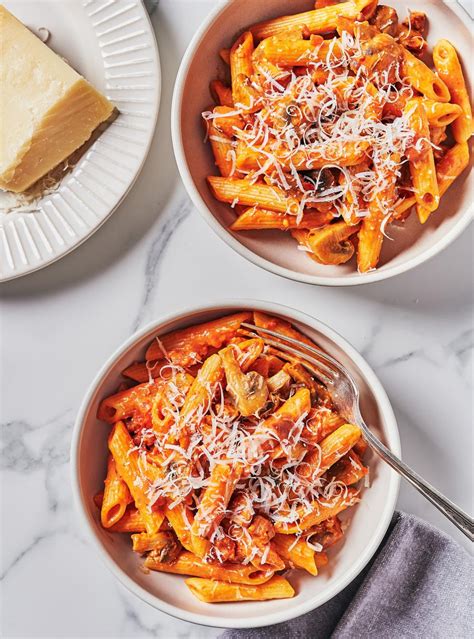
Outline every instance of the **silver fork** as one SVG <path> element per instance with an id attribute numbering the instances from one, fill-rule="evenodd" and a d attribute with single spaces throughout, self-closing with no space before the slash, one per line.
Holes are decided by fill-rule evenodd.
<path id="1" fill-rule="evenodd" d="M 300 362 L 309 372 L 323 383 L 330 393 L 336 408 L 343 418 L 359 427 L 370 447 L 387 463 L 413 486 L 462 532 L 472 541 L 474 541 L 474 520 L 391 452 L 372 432 L 363 420 L 360 410 L 360 400 L 358 388 L 353 378 L 346 368 L 329 355 L 296 339 L 286 336 L 274 331 L 243 322 L 242 326 L 263 339 L 265 343 L 279 351 L 285 359 L 298 358 Z"/>

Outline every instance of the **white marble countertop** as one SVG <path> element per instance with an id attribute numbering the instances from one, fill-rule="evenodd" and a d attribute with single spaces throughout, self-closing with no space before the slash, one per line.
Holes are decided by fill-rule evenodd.
<path id="1" fill-rule="evenodd" d="M 88 385 L 103 362 L 133 331 L 161 314 L 209 301 L 211 287 L 213 298 L 260 298 L 292 305 L 323 320 L 351 341 L 369 361 L 385 386 L 398 419 L 405 459 L 464 509 L 472 510 L 472 365 L 473 325 L 472 228 L 439 256 L 414 271 L 383 283 L 346 289 L 314 287 L 281 279 L 254 266 L 229 249 L 208 227 L 191 205 L 178 178 L 170 142 L 169 119 L 172 86 L 180 59 L 197 25 L 214 4 L 212 0 L 162 0 L 153 18 L 159 40 L 164 80 L 162 107 L 152 151 L 139 180 L 122 206 L 92 238 L 71 254 L 49 268 L 1 287 L 1 403 L 2 427 L 1 470 L 1 583 L 0 634 L 5 637 L 159 637 L 165 639 L 206 639 L 217 636 L 220 631 L 181 622 L 151 608 L 122 589 L 81 535 L 72 505 L 68 461 L 71 432 L 76 412 Z M 432 522 L 465 544 L 464 538 L 409 486 L 402 485 L 398 507 Z"/>

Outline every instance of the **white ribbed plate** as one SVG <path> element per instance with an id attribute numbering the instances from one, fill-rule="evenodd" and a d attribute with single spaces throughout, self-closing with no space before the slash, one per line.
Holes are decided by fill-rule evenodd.
<path id="1" fill-rule="evenodd" d="M 51 35 L 48 44 L 116 105 L 121 113 L 80 160 L 72 172 L 65 177 L 56 191 L 39 202 L 39 211 L 0 213 L 0 282 L 33 272 L 55 261 L 72 250 L 92 234 L 113 212 L 135 181 L 146 158 L 153 135 L 159 108 L 161 81 L 158 49 L 149 19 L 141 0 L 6 0 L 5 6 L 35 33 L 42 27 L 48 29 Z"/>

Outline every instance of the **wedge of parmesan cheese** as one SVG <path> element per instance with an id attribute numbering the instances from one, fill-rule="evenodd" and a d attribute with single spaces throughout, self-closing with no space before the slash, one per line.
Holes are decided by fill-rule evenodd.
<path id="1" fill-rule="evenodd" d="M 88 139 L 99 124 L 108 119 L 114 110 L 112 103 L 97 90 L 4 8 L 0 4 L 0 40 L 1 44 L 0 67 L 0 188 L 18 193 L 24 191 L 68 157 Z"/>

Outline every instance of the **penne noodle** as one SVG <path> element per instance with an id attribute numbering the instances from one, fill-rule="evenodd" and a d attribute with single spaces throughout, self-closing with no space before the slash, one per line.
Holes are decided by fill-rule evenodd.
<path id="1" fill-rule="evenodd" d="M 343 424 L 325 438 L 320 444 L 321 462 L 319 467 L 318 476 L 319 476 L 334 464 L 338 460 L 349 452 L 349 451 L 359 439 L 361 435 L 361 431 L 358 426 L 350 424 Z"/>
<path id="2" fill-rule="evenodd" d="M 234 106 L 231 88 L 225 85 L 221 80 L 215 80 L 211 81 L 209 89 L 212 96 L 215 102 L 222 106 L 232 107 Z"/>
<path id="3" fill-rule="evenodd" d="M 236 165 L 235 156 L 234 143 L 231 138 L 224 132 L 217 129 L 215 121 L 213 120 L 208 122 L 208 135 L 214 157 L 215 163 L 222 177 L 227 177 L 234 175 Z"/>
<path id="4" fill-rule="evenodd" d="M 438 102 L 433 100 L 421 99 L 420 100 L 425 110 L 430 127 L 444 127 L 454 123 L 463 113 L 462 108 L 457 104 L 442 102 Z"/>
<path id="5" fill-rule="evenodd" d="M 440 77 L 439 77 L 420 60 L 406 49 L 401 47 L 403 58 L 402 73 L 408 80 L 413 87 L 427 98 L 435 101 L 444 102 L 449 102 L 451 97 L 449 89 Z"/>
<path id="6" fill-rule="evenodd" d="M 156 394 L 164 387 L 165 380 L 158 380 L 152 383 L 147 382 L 115 394 L 101 401 L 97 414 L 97 418 L 111 424 L 120 421 L 129 417 L 137 411 L 145 413 L 151 409 L 152 402 Z"/>
<path id="7" fill-rule="evenodd" d="M 442 160 L 436 166 L 436 172 L 438 185 L 439 189 L 440 197 L 444 195 L 448 189 L 465 169 L 469 164 L 469 149 L 467 143 L 459 143 L 447 151 Z M 397 214 L 395 220 L 408 209 L 416 204 L 416 198 L 413 196 L 404 200 L 396 208 Z"/>
<path id="8" fill-rule="evenodd" d="M 415 56 L 403 46 L 397 43 L 393 37 L 386 33 L 379 33 L 362 44 L 362 50 L 366 55 L 367 60 L 365 64 L 376 66 L 380 60 L 380 56 L 389 51 L 392 57 L 398 60 L 400 67 L 400 73 L 411 85 L 417 91 L 427 98 L 431 100 L 442 102 L 450 102 L 450 93 L 448 88 L 441 78 L 437 75 L 421 60 Z"/>
<path id="9" fill-rule="evenodd" d="M 303 539 L 299 539 L 293 535 L 276 534 L 273 541 L 279 554 L 286 562 L 289 568 L 301 568 L 315 576 L 318 574 L 318 568 L 316 564 L 315 557 L 316 553 Z"/>
<path id="10" fill-rule="evenodd" d="M 312 36 L 311 40 L 302 40 L 304 39 L 293 40 L 289 39 L 285 36 L 280 35 L 266 38 L 260 42 L 253 54 L 253 58 L 255 65 L 259 65 L 264 61 L 267 63 L 275 64 L 279 67 L 292 67 L 296 65 L 303 66 L 320 61 L 318 52 L 323 40 L 317 36 Z"/>
<path id="11" fill-rule="evenodd" d="M 236 131 L 242 130 L 246 124 L 238 111 L 232 107 L 222 106 L 216 106 L 213 111 L 214 116 L 212 120 L 217 131 L 220 131 L 230 138 L 236 134 Z"/>
<path id="12" fill-rule="evenodd" d="M 145 522 L 140 513 L 135 507 L 129 507 L 121 518 L 114 525 L 109 528 L 109 532 L 126 533 L 138 533 L 145 532 L 146 530 Z"/>
<path id="13" fill-rule="evenodd" d="M 145 532 L 131 535 L 133 551 L 142 554 L 147 552 L 154 551 L 153 557 L 159 556 L 162 562 L 171 561 L 177 557 L 181 550 L 181 547 L 172 533 L 165 531 L 160 531 L 151 535 Z"/>
<path id="14" fill-rule="evenodd" d="M 377 265 L 379 260 L 383 241 L 383 222 L 390 215 L 396 200 L 396 168 L 400 162 L 399 154 L 392 154 L 383 164 L 383 168 L 375 166 L 377 181 L 381 186 L 373 195 L 369 203 L 369 213 L 362 221 L 358 237 L 357 262 L 359 272 L 364 273 L 374 269 Z"/>
<path id="15" fill-rule="evenodd" d="M 448 88 L 451 94 L 451 99 L 453 103 L 461 108 L 461 114 L 452 124 L 453 135 L 457 143 L 462 143 L 468 141 L 473 132 L 473 125 L 471 104 L 462 69 L 456 50 L 450 42 L 446 40 L 440 40 L 435 46 L 433 50 L 433 58 L 435 66 L 440 77 L 444 82 Z"/>
<path id="16" fill-rule="evenodd" d="M 101 523 L 104 528 L 110 528 L 115 524 L 123 517 L 128 506 L 133 500 L 127 485 L 117 471 L 116 465 L 112 455 L 109 455 L 107 474 L 105 481 L 103 499 L 101 507 Z"/>
<path id="17" fill-rule="evenodd" d="M 172 508 L 168 506 L 165 509 L 165 514 L 168 521 L 183 547 L 187 550 L 201 558 L 205 557 L 209 550 L 209 544 L 206 540 L 202 539 L 194 534 L 193 530 L 194 517 L 189 507 L 181 503 Z"/>
<path id="18" fill-rule="evenodd" d="M 197 556 L 185 551 L 181 553 L 176 561 L 170 562 L 162 562 L 158 561 L 152 556 L 148 556 L 145 562 L 145 567 L 152 570 L 216 580 L 227 583 L 254 585 L 259 585 L 268 581 L 273 575 L 273 571 L 266 571 L 256 568 L 251 565 L 244 565 L 228 563 L 218 564 L 217 563 L 205 562 Z"/>
<path id="19" fill-rule="evenodd" d="M 297 215 L 300 207 L 299 201 L 295 198 L 287 196 L 285 192 L 278 188 L 262 184 L 251 184 L 246 180 L 241 180 L 233 178 L 221 178 L 212 176 L 207 178 L 210 187 L 213 194 L 218 200 L 232 204 L 234 203 L 252 207 L 256 206 L 279 212 Z"/>
<path id="20" fill-rule="evenodd" d="M 298 472 L 298 475 L 311 481 L 315 480 L 322 475 L 342 457 L 346 455 L 349 451 L 359 439 L 361 435 L 360 429 L 356 426 L 349 424 L 344 424 L 338 427 L 321 441 L 320 446 L 308 452 L 304 458 L 304 462 Z"/>
<path id="21" fill-rule="evenodd" d="M 439 207 L 440 196 L 433 151 L 430 141 L 429 132 L 429 127 L 425 109 L 419 102 L 409 100 L 404 112 L 415 137 L 415 141 L 409 156 L 409 164 L 417 205 L 417 212 L 421 223 L 425 223 L 431 213 Z"/>
<path id="22" fill-rule="evenodd" d="M 145 358 L 149 361 L 160 360 L 166 357 L 175 365 L 186 367 L 201 362 L 208 354 L 211 349 L 218 349 L 226 342 L 235 336 L 242 322 L 250 320 L 251 314 L 247 312 L 243 312 L 219 318 L 205 323 L 169 333 L 152 342 L 146 352 Z"/>
<path id="23" fill-rule="evenodd" d="M 223 378 L 224 371 L 221 359 L 218 354 L 214 354 L 207 358 L 198 373 L 186 396 L 183 406 L 180 412 L 180 421 L 187 426 L 193 419 L 198 420 L 203 417 L 199 414 L 202 408 L 206 405 L 213 396 Z"/>
<path id="24" fill-rule="evenodd" d="M 447 151 L 443 158 L 436 166 L 436 172 L 440 196 L 443 196 L 449 188 L 469 164 L 469 148 L 467 142 L 459 143 Z M 428 219 L 430 212 L 419 205 L 418 208 L 420 219 Z"/>
<path id="25" fill-rule="evenodd" d="M 359 500 L 359 491 L 354 488 L 350 487 L 335 497 L 332 501 L 322 503 L 315 500 L 312 505 L 313 512 L 303 516 L 298 523 L 292 524 L 276 522 L 275 529 L 278 533 L 287 534 L 297 534 L 307 530 L 318 524 L 328 519 L 337 515 L 344 510 L 351 506 L 355 505 Z"/>
<path id="26" fill-rule="evenodd" d="M 299 29 L 305 27 L 313 34 L 322 34 L 331 32 L 336 30 L 338 18 L 342 17 L 355 18 L 367 7 L 371 4 L 371 0 L 353 0 L 355 1 L 343 2 L 339 4 L 288 16 L 281 17 L 259 23 L 251 27 L 251 31 L 257 40 L 262 40 L 269 37 L 274 36 L 289 29 Z"/>
<path id="27" fill-rule="evenodd" d="M 284 578 L 280 576 L 274 576 L 264 584 L 256 585 L 231 584 L 224 582 L 210 579 L 190 578 L 185 580 L 186 585 L 195 596 L 202 601 L 207 603 L 230 602 L 253 600 L 260 601 L 274 599 L 290 598 L 294 596 L 295 592 L 289 582 Z"/>
<path id="28" fill-rule="evenodd" d="M 370 149 L 369 141 L 364 141 L 346 142 L 335 141 L 331 143 L 316 145 L 307 145 L 298 151 L 292 152 L 282 144 L 279 149 L 268 152 L 263 149 L 259 151 L 240 143 L 237 147 L 237 169 L 258 170 L 275 158 L 287 170 L 293 168 L 300 171 L 319 169 L 333 163 L 346 167 L 357 165 L 365 158 Z"/>
<path id="29" fill-rule="evenodd" d="M 249 108 L 253 106 L 254 102 L 254 93 L 251 89 L 250 84 L 250 79 L 253 73 L 252 56 L 254 49 L 252 32 L 244 32 L 235 42 L 230 51 L 230 68 L 232 84 L 232 96 L 234 105 L 244 108 Z"/>
<path id="30" fill-rule="evenodd" d="M 469 164 L 469 149 L 468 145 L 465 141 L 464 143 L 459 143 L 447 151 L 445 155 L 437 165 L 436 170 L 440 193 L 440 195 L 444 195 L 448 189 L 465 169 L 466 169 Z"/>
<path id="31" fill-rule="evenodd" d="M 167 372 L 169 375 L 169 366 L 168 362 L 159 362 L 155 361 L 150 363 L 144 362 L 136 362 L 124 369 L 121 374 L 125 377 L 140 383 L 150 382 L 152 380 L 161 378 L 166 376 Z"/>
<path id="32" fill-rule="evenodd" d="M 230 500 L 235 488 L 241 477 L 244 469 L 243 465 L 238 463 L 224 463 L 218 464 L 212 469 L 207 486 L 201 498 L 194 520 L 192 528 L 192 532 L 195 536 L 207 538 L 213 533 L 225 515 Z"/>
<path id="33" fill-rule="evenodd" d="M 146 492 L 149 482 L 149 478 L 146 473 L 148 469 L 144 467 L 142 462 L 123 421 L 118 421 L 114 426 L 109 437 L 109 449 L 114 459 L 118 472 L 125 482 L 145 523 L 146 531 L 151 534 L 157 533 L 164 519 L 163 512 L 150 509 Z"/>

